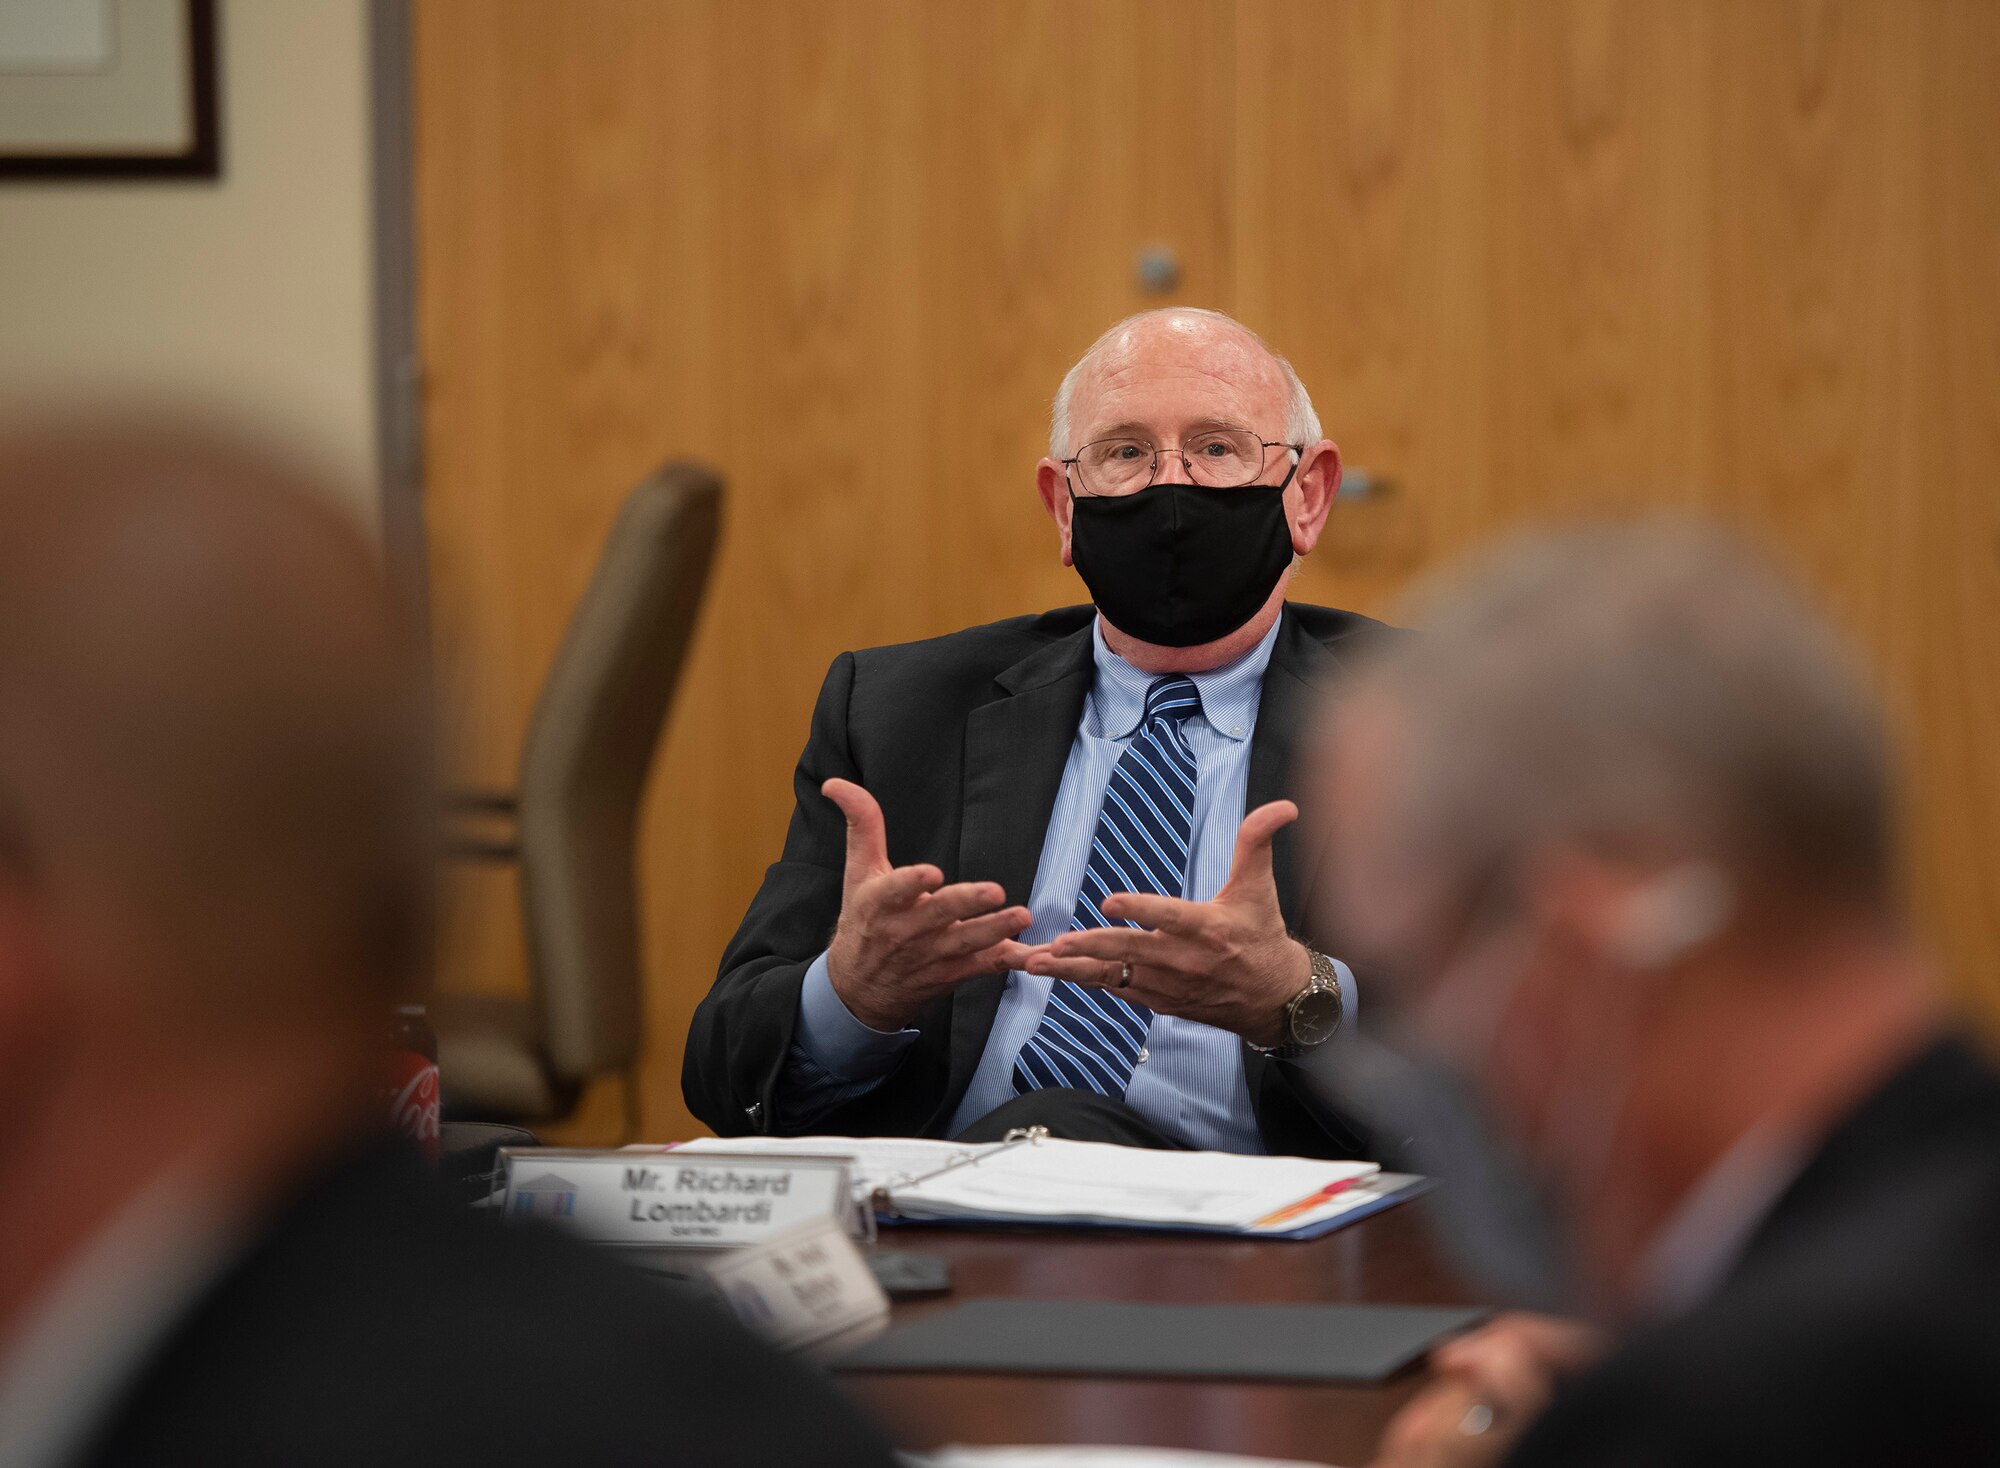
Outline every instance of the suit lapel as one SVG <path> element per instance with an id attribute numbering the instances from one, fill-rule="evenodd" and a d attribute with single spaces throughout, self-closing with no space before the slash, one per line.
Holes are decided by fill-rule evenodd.
<path id="1" fill-rule="evenodd" d="M 1276 799 L 1299 799 L 1298 758 L 1307 748 L 1327 685 L 1338 668 L 1337 659 L 1303 629 L 1289 606 L 1284 611 L 1262 687 L 1246 785 L 1246 812 Z M 1267 1148 L 1275 1152 L 1316 1155 L 1315 1138 L 1323 1138 L 1327 1128 L 1303 1114 L 1276 1062 L 1245 1044 L 1240 1049 L 1246 1080 Z M 1273 874 L 1280 903 L 1289 931 L 1310 936 L 1317 946 L 1334 942 L 1331 934 L 1314 933 L 1308 908 L 1324 840 L 1324 822 L 1313 819 L 1302 804 L 1302 819 L 1280 830 L 1273 841 Z"/>
<path id="2" fill-rule="evenodd" d="M 1323 646 L 1304 631 L 1293 612 L 1286 607 L 1263 681 L 1246 784 L 1246 812 L 1277 799 L 1298 799 L 1295 767 L 1336 662 Z M 1281 830 L 1273 842 L 1274 879 L 1286 921 L 1296 930 L 1321 845 L 1319 836 L 1296 823 Z"/>
<path id="3" fill-rule="evenodd" d="M 1835 1125 L 1749 1236 L 1723 1280 L 1725 1285 L 1778 1256 L 1865 1190 L 1872 1193 L 1928 1148 L 1950 1145 L 1951 1137 L 1991 1136 L 2000 1113 L 2000 1090 L 1990 1065 L 1965 1038 L 1949 1032 L 1926 1045 Z M 1935 1151 L 1918 1165 L 1935 1165 Z"/>
<path id="4" fill-rule="evenodd" d="M 972 710 L 965 724 L 962 818 L 956 881 L 992 880 L 1004 886 L 1010 904 L 1028 903 L 1048 825 L 1093 674 L 1091 625 L 1037 651 L 997 676 L 999 697 Z M 955 1110 L 980 1060 L 1005 987 L 1004 974 L 967 981 L 953 996 L 949 1082 L 939 1121 Z"/>

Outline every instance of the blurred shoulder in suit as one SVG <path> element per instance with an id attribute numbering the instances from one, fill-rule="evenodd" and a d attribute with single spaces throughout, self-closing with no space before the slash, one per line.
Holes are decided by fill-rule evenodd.
<path id="1" fill-rule="evenodd" d="M 379 1135 L 379 1076 L 389 1008 L 419 983 L 428 958 L 432 819 L 422 658 L 397 614 L 373 549 L 314 482 L 239 441 L 158 421 L 84 417 L 0 436 L 0 1459 L 13 1468 L 82 1464 L 687 1462 L 888 1464 L 889 1447 L 816 1372 L 749 1338 L 734 1322 L 564 1239 L 500 1228 L 453 1204 L 417 1160 Z"/>

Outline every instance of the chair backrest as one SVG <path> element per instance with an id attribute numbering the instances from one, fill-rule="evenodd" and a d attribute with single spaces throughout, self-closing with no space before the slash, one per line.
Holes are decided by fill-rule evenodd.
<path id="1" fill-rule="evenodd" d="M 573 1082 L 628 1066 L 637 1055 L 642 1025 L 642 991 L 634 852 L 640 799 L 691 642 L 720 528 L 722 481 L 716 471 L 698 463 L 674 460 L 632 490 L 609 535 L 542 688 L 524 740 L 518 790 L 521 885 L 530 968 L 549 1063 L 557 1078 Z"/>

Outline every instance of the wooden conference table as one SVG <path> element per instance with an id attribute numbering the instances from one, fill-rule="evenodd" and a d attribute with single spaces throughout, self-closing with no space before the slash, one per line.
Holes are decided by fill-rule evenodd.
<path id="1" fill-rule="evenodd" d="M 971 1374 L 849 1373 L 840 1378 L 849 1393 L 888 1426 L 902 1447 L 919 1451 L 949 1444 L 1102 1443 L 1182 1447 L 1347 1465 L 1368 1464 L 1384 1424 L 1426 1379 L 1420 1365 L 1379 1386 L 1296 1385 L 1239 1381 Z M 883 1246 L 941 1255 L 951 1261 L 954 1288 L 948 1297 L 897 1304 L 894 1319 L 902 1321 L 970 1299 L 995 1296 L 1187 1303 L 1465 1303 L 1473 1298 L 1439 1256 L 1424 1225 L 1427 1202 L 1419 1198 L 1312 1242 L 1250 1241 L 1108 1233 L 999 1232 L 907 1227 L 884 1230 Z"/>

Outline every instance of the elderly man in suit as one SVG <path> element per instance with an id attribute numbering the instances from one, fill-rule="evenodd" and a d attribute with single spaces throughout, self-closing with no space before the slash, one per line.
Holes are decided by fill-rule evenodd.
<path id="1" fill-rule="evenodd" d="M 1340 459 L 1294 370 L 1250 331 L 1218 312 L 1168 308 L 1121 321 L 1086 352 L 1060 385 L 1037 487 L 1064 561 L 1082 576 L 1094 603 L 998 622 L 929 641 L 842 654 L 826 677 L 795 779 L 797 803 L 784 849 L 749 908 L 692 1027 L 682 1076 L 690 1109 L 721 1133 L 806 1131 L 990 1138 L 1018 1125 L 1044 1125 L 1060 1136 L 1162 1146 L 1354 1156 L 1358 1139 L 1303 1083 L 1302 1062 L 1351 1017 L 1357 997 L 1330 935 L 1298 931 L 1305 854 L 1290 836 L 1292 756 L 1303 722 L 1367 619 L 1285 600 L 1293 569 L 1318 541 L 1340 478 Z"/>
<path id="2" fill-rule="evenodd" d="M 0 439 L 0 1462 L 14 1468 L 87 1465 L 802 1464 L 888 1468 L 890 1448 L 819 1375 L 752 1338 L 733 1321 L 571 1242 L 475 1216 L 386 1135 L 382 1075 L 391 1005 L 422 979 L 434 830 L 418 657 L 399 627 L 373 549 L 315 484 L 216 437 L 92 418 Z"/>
<path id="3" fill-rule="evenodd" d="M 1988 1058 L 1940 1017 L 1928 965 L 1899 913 L 1889 769 L 1876 709 L 1826 630 L 1768 567 L 1713 532 L 1644 527 L 1572 532 L 1504 550 L 1423 608 L 1422 630 L 1351 679 L 1333 722 L 1326 877 L 1343 934 L 1368 966 L 1376 1027 L 1330 1076 L 1389 1144 L 1445 1183 L 1432 1204 L 1451 1238 L 1498 1289 L 1597 1323 L 1513 1316 L 1438 1353 L 1436 1382 L 1391 1427 L 1380 1468 L 1739 1465 L 2000 1462 L 2000 1081 Z"/>

